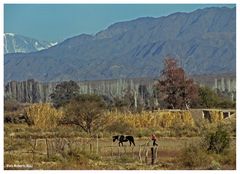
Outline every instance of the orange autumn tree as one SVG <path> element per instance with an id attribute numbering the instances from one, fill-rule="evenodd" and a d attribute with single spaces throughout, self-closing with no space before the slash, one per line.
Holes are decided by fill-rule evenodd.
<path id="1" fill-rule="evenodd" d="M 155 87 L 157 89 L 158 93 L 158 98 L 163 101 L 168 109 L 187 109 L 192 106 L 192 104 L 196 102 L 198 97 L 198 87 L 194 82 L 193 80 L 187 77 L 183 68 L 179 66 L 177 60 L 171 57 L 167 57 L 164 61 L 164 68 L 157 83 Z"/>

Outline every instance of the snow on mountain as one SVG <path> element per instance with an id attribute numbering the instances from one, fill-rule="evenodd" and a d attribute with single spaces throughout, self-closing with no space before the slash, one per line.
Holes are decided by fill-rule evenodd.
<path id="1" fill-rule="evenodd" d="M 31 38 L 24 36 L 12 33 L 4 33 L 4 54 L 11 53 L 26 53 L 39 51 L 45 49 L 46 49 L 57 44 L 56 42 L 40 41 L 36 39 Z"/>

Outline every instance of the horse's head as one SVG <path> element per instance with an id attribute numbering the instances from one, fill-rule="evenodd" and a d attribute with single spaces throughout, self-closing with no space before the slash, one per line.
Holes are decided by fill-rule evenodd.
<path id="1" fill-rule="evenodd" d="M 113 142 L 116 142 L 114 141 L 118 140 L 119 135 L 118 137 L 118 135 L 116 136 L 111 137 L 113 138 Z"/>

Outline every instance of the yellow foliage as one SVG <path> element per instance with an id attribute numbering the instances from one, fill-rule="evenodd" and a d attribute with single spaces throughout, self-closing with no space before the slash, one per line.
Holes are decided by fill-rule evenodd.
<path id="1" fill-rule="evenodd" d="M 141 128 L 160 127 L 170 127 L 175 124 L 174 123 L 178 122 L 184 125 L 191 125 L 191 127 L 194 123 L 191 113 L 188 111 L 158 111 L 152 112 L 148 111 L 144 111 L 140 113 L 130 113 L 112 112 L 107 112 L 106 114 L 109 119 L 109 123 L 116 121 L 120 121 L 128 123 L 134 127 L 137 128 Z"/>
<path id="2" fill-rule="evenodd" d="M 223 120 L 223 112 L 222 112 L 218 110 L 211 110 L 210 112 L 209 110 L 210 116 L 210 120 L 212 123 L 216 123 L 222 120 Z"/>
<path id="3" fill-rule="evenodd" d="M 48 129 L 49 128 L 55 128 L 57 125 L 59 119 L 62 118 L 63 114 L 63 112 L 58 110 L 54 108 L 49 104 L 34 104 L 24 110 L 26 111 L 28 118 L 33 121 L 35 127 L 36 126 L 38 128 Z"/>

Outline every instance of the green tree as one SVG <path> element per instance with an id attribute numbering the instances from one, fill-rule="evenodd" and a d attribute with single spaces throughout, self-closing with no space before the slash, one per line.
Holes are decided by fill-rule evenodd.
<path id="1" fill-rule="evenodd" d="M 201 107 L 209 108 L 216 107 L 217 107 L 218 101 L 219 99 L 216 93 L 208 87 L 200 87 L 199 90 L 199 100 Z"/>
<path id="2" fill-rule="evenodd" d="M 123 90 L 123 96 L 117 96 L 113 97 L 113 103 L 112 108 L 115 108 L 120 111 L 126 111 L 133 110 L 135 102 L 134 97 L 134 90 L 130 89 L 130 87 L 127 87 L 127 88 Z"/>
<path id="3" fill-rule="evenodd" d="M 192 79 L 187 78 L 183 68 L 179 66 L 177 60 L 173 58 L 169 57 L 167 57 L 164 61 L 164 68 L 161 74 L 160 79 L 156 85 L 155 88 L 157 88 L 158 93 L 158 97 L 165 102 L 167 108 L 174 109 L 178 108 L 179 109 L 184 109 L 189 108 L 192 104 L 194 100 L 197 100 L 198 96 L 198 86 L 194 83 Z"/>
<path id="4" fill-rule="evenodd" d="M 54 107 L 58 108 L 63 106 L 67 104 L 72 99 L 79 95 L 79 89 L 80 89 L 77 83 L 71 80 L 69 81 L 64 81 L 56 85 L 56 86 L 52 94 L 50 94 L 50 97 L 52 101 Z"/>
<path id="5" fill-rule="evenodd" d="M 201 107 L 208 108 L 212 108 L 216 107 L 223 108 L 235 108 L 235 103 L 232 101 L 227 97 L 218 92 L 217 94 L 214 90 L 213 90 L 208 87 L 200 87 L 199 90 L 199 103 Z"/>
<path id="6" fill-rule="evenodd" d="M 220 154 L 218 153 L 222 153 L 225 149 L 229 147 L 230 143 L 230 135 L 228 131 L 222 126 L 224 125 L 219 125 L 215 131 L 207 132 L 204 137 L 204 143 L 207 150 L 208 151 L 214 152 Z"/>
<path id="7" fill-rule="evenodd" d="M 63 121 L 68 124 L 74 124 L 81 127 L 84 131 L 90 134 L 94 131 L 104 126 L 104 117 L 103 112 L 105 108 L 105 104 L 99 96 L 93 95 L 83 94 L 85 95 L 80 95 L 71 100 L 64 108 L 65 108 L 65 116 Z"/>

